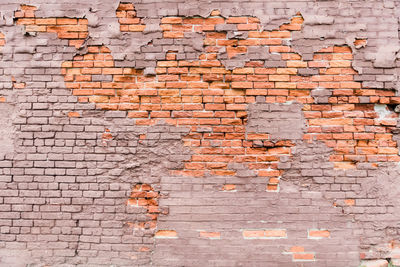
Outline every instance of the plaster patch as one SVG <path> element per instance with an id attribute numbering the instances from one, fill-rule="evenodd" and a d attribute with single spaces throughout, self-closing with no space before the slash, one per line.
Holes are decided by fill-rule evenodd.
<path id="1" fill-rule="evenodd" d="M 246 127 L 246 132 L 269 133 L 271 140 L 280 140 L 284 139 L 295 140 L 301 139 L 304 131 L 305 123 L 304 119 L 302 116 L 301 104 L 297 103 L 291 103 L 275 103 L 274 104 L 260 103 L 250 104 L 248 110 L 249 114 L 248 119 L 248 123 Z"/>
<path id="2" fill-rule="evenodd" d="M 14 112 L 14 106 L 6 103 L 0 103 L 0 151 L 3 153 L 10 153 L 14 152 L 14 128 L 12 122 L 13 122 Z"/>
<path id="3" fill-rule="evenodd" d="M 2 248 L 4 249 L 0 249 L 0 266 L 8 266 L 19 267 L 32 266 L 30 265 L 32 262 L 30 253 L 26 250 L 20 249 L 10 249 Z"/>
<path id="4" fill-rule="evenodd" d="M 388 109 L 387 105 L 381 104 L 375 104 L 374 106 L 374 110 L 377 114 L 379 116 L 378 119 L 381 120 L 386 118 L 393 113 Z"/>
<path id="5" fill-rule="evenodd" d="M 396 54 L 399 50 L 400 48 L 399 44 L 389 44 L 391 45 L 387 45 L 379 47 L 376 54 L 375 53 L 375 58 L 373 64 L 374 67 L 383 68 L 391 68 L 395 67 Z"/>

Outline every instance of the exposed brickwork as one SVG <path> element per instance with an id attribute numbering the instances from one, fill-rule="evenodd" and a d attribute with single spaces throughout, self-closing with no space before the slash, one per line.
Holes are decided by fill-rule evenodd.
<path id="1" fill-rule="evenodd" d="M 286 230 L 280 229 L 265 229 L 263 230 L 244 230 L 243 233 L 243 237 L 246 239 L 268 239 L 281 238 L 285 238 L 287 237 Z"/>
<path id="2" fill-rule="evenodd" d="M 292 255 L 292 260 L 295 262 L 301 262 L 314 261 L 315 259 L 315 254 L 313 253 L 306 252 L 304 251 L 304 247 L 298 246 L 294 246 L 296 247 L 292 247 L 289 252 L 286 253 Z"/>
<path id="3" fill-rule="evenodd" d="M 360 104 L 360 96 L 369 98 L 369 103 L 399 103 L 400 99 L 392 93 L 363 89 L 360 82 L 354 82 L 355 71 L 351 67 L 352 55 L 349 47 L 329 47 L 315 53 L 312 61 L 306 62 L 285 43 L 291 38 L 291 31 L 300 31 L 303 20 L 301 16 L 294 17 L 289 24 L 282 25 L 278 31 L 254 31 L 260 28 L 259 19 L 250 17 L 231 17 L 226 19 L 215 14 L 209 18 L 194 18 L 168 17 L 161 20 L 164 38 L 184 38 L 185 32 L 205 32 L 204 44 L 206 53 L 201 55 L 198 61 L 177 61 L 174 52 L 166 53 L 166 61 L 157 61 L 157 77 L 143 77 L 143 71 L 132 68 L 115 67 L 110 51 L 107 47 L 88 46 L 88 54 L 75 56 L 73 62 L 63 62 L 63 70 L 67 87 L 72 89 L 80 102 L 95 102 L 99 108 L 114 110 L 129 110 L 128 116 L 137 119 L 135 124 L 150 125 L 163 118 L 172 125 L 190 125 L 193 131 L 185 139 L 185 144 L 194 148 L 195 154 L 181 173 L 185 175 L 203 176 L 208 169 L 212 175 L 236 175 L 235 170 L 229 169 L 228 162 L 245 163 L 259 175 L 269 179 L 268 190 L 273 191 L 278 189 L 277 185 L 282 172 L 277 166 L 280 156 L 288 156 L 293 143 L 286 140 L 271 143 L 268 134 L 245 133 L 246 104 L 255 103 L 256 96 L 264 97 L 266 103 L 284 103 L 288 101 L 303 103 L 303 111 L 309 127 L 304 139 L 324 140 L 327 145 L 334 148 L 335 153 L 331 158 L 337 168 L 354 168 L 357 162 L 399 161 L 398 150 L 388 127 L 396 125 L 397 115 L 393 114 L 387 118 L 378 118 L 373 105 Z M 248 54 L 247 47 L 268 46 L 269 53 L 281 53 L 281 59 L 287 62 L 285 68 L 266 68 L 263 61 L 249 61 L 244 68 L 237 68 L 232 71 L 226 70 L 218 59 L 218 53 L 225 47 L 229 59 L 239 53 Z M 232 30 L 240 30 L 248 33 L 248 38 L 241 40 L 227 38 L 227 33 L 215 30 L 226 27 Z M 117 10 L 117 16 L 136 16 L 133 4 L 120 4 Z M 299 76 L 300 68 L 318 68 L 318 74 L 306 77 Z M 50 24 L 58 19 L 36 19 L 35 24 Z M 59 38 L 65 38 L 63 31 L 70 32 L 69 27 L 56 30 Z M 316 105 L 311 97 L 311 89 L 319 100 Z M 54 27 L 48 27 L 45 31 L 52 31 Z M 26 24 L 25 20 L 16 22 Z"/>
<path id="4" fill-rule="evenodd" d="M 201 238 L 216 239 L 220 239 L 221 237 L 221 233 L 219 232 L 211 232 L 201 231 L 200 230 L 199 235 Z"/>
<path id="5" fill-rule="evenodd" d="M 154 4 L 121 2 L 105 15 L 105 3 L 77 12 L 47 9 L 46 4 L 36 5 L 22 4 L 11 11 L 14 24 L 8 22 L 0 39 L 3 63 L 17 62 L 14 70 L 4 69 L 0 97 L 2 133 L 1 175 L 0 236 L 6 257 L 1 263 L 61 265 L 174 266 L 300 266 L 353 266 L 363 259 L 365 264 L 382 264 L 370 260 L 390 259 L 394 265 L 398 259 L 398 210 L 400 206 L 395 185 L 399 158 L 397 129 L 400 98 L 390 81 L 396 48 L 381 50 L 382 59 L 365 55 L 365 62 L 371 60 L 376 74 L 385 73 L 386 77 L 370 77 L 358 67 L 363 51 L 374 45 L 374 37 L 356 33 L 344 43 L 337 40 L 322 46 L 310 41 L 304 47 L 295 42 L 310 35 L 308 25 L 332 25 L 334 18 L 327 16 L 311 16 L 301 3 L 293 10 L 289 3 L 279 11 L 280 21 L 267 28 L 262 17 L 248 15 L 260 13 L 256 1 L 249 12 L 209 5 L 205 14 L 202 10 L 193 11 L 180 4 Z M 123 48 L 124 42 L 138 45 L 140 52 L 133 56 Z M 19 261 L 13 256 L 17 250 L 22 254 Z M 385 9 L 395 8 L 386 0 Z M 320 38 L 332 38 L 325 32 Z M 139 39 L 148 40 L 144 46 Z"/>
<path id="6" fill-rule="evenodd" d="M 35 16 L 35 10 L 37 10 L 36 6 L 21 5 L 21 10 L 16 11 L 14 15 L 16 19 L 16 23 L 19 25 L 25 25 L 26 32 L 31 33 L 43 32 L 56 33 L 58 38 L 63 39 L 67 39 L 70 46 L 74 46 L 78 48 L 82 45 L 84 41 L 88 36 L 88 19 L 68 18 L 40 18 Z"/>
<path id="7" fill-rule="evenodd" d="M 295 253 L 297 254 L 293 254 L 293 260 L 296 261 L 311 261 L 315 259 L 315 255 L 312 253 Z"/>
<path id="8" fill-rule="evenodd" d="M 142 24 L 141 18 L 137 18 L 136 16 L 136 12 L 132 3 L 120 3 L 116 11 L 116 15 L 119 19 L 118 20 L 121 26 L 120 27 L 120 31 L 123 32 L 140 32 L 144 31 L 146 25 Z"/>
<path id="9" fill-rule="evenodd" d="M 127 204 L 128 206 L 145 207 L 148 213 L 148 221 L 144 222 L 137 223 L 133 222 L 133 227 L 144 228 L 155 228 L 156 226 L 157 218 L 160 211 L 158 204 L 159 193 L 153 190 L 151 186 L 147 184 L 138 184 L 134 186 L 131 195 L 129 200 L 128 198 Z"/>
<path id="10" fill-rule="evenodd" d="M 329 238 L 330 236 L 330 232 L 327 230 L 310 229 L 308 232 L 308 238 L 315 239 L 325 238 Z"/>
<path id="11" fill-rule="evenodd" d="M 5 35 L 4 34 L 0 32 L 0 47 L 5 45 L 6 41 L 5 39 Z"/>
<path id="12" fill-rule="evenodd" d="M 178 236 L 177 232 L 173 230 L 160 230 L 156 232 L 155 237 L 158 238 L 177 238 Z"/>

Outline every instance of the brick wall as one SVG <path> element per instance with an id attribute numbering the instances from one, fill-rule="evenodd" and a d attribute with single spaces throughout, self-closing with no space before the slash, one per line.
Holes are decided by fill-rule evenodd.
<path id="1" fill-rule="evenodd" d="M 14 1 L 0 4 L 0 168 L 0 266 L 339 266 L 375 266 L 400 265 L 400 206 L 398 130 L 400 105 L 397 53 L 400 49 L 398 32 L 400 5 L 395 1 L 214 1 L 119 2 L 107 1 L 62 1 L 51 3 L 39 0 L 26 2 Z"/>

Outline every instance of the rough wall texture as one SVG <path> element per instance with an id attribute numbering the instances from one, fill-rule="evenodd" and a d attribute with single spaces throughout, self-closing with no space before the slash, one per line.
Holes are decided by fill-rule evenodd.
<path id="1" fill-rule="evenodd" d="M 108 1 L 0 0 L 0 266 L 348 266 L 377 266 L 400 265 L 400 212 L 399 161 L 400 64 L 398 60 L 400 3 L 396 1 L 310 1 L 144 1 L 128 2 Z"/>

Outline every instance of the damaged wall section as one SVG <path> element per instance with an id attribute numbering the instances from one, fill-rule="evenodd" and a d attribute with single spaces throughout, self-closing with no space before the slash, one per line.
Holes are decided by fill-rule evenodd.
<path id="1" fill-rule="evenodd" d="M 95 1 L 82 3 L 75 0 L 50 3 L 20 0 L 1 5 L 0 64 L 0 149 L 0 248 L 1 264 L 15 263 L 36 265 L 197 266 L 211 265 L 226 266 L 357 266 L 361 261 L 365 264 L 399 265 L 399 204 L 396 187 L 399 170 L 398 127 L 397 61 L 398 43 L 398 3 L 394 1 L 323 1 L 281 2 L 261 1 L 239 2 L 171 1 L 159 3 Z M 390 41 L 390 49 L 381 48 Z"/>

